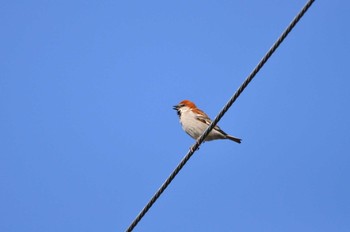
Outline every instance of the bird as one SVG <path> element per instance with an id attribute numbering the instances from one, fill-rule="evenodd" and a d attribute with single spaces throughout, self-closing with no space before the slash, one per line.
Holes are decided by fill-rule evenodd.
<path id="1" fill-rule="evenodd" d="M 180 120 L 180 124 L 181 124 L 184 131 L 194 139 L 198 139 L 203 133 L 211 123 L 212 121 L 208 116 L 208 115 L 198 108 L 194 103 L 189 100 L 183 100 L 178 104 L 172 107 L 176 110 Z M 241 139 L 230 135 L 221 130 L 219 126 L 216 125 L 211 131 L 205 139 L 205 141 L 208 141 L 220 139 L 228 139 L 237 143 L 241 143 Z"/>

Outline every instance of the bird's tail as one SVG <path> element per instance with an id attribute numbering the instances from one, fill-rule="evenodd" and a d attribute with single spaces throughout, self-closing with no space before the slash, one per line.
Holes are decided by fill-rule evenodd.
<path id="1" fill-rule="evenodd" d="M 234 137 L 230 135 L 226 135 L 226 138 L 238 143 L 241 143 L 241 139 L 239 138 Z"/>

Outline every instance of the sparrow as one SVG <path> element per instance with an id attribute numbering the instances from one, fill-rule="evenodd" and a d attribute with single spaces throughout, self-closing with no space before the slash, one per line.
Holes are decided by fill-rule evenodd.
<path id="1" fill-rule="evenodd" d="M 192 102 L 188 100 L 183 100 L 172 108 L 177 111 L 183 130 L 194 139 L 198 139 L 208 127 L 212 121 L 208 116 L 208 115 L 201 110 L 197 108 L 197 106 Z M 216 125 L 211 131 L 205 139 L 205 141 L 209 141 L 219 139 L 228 139 L 241 144 L 241 139 L 227 134 Z"/>

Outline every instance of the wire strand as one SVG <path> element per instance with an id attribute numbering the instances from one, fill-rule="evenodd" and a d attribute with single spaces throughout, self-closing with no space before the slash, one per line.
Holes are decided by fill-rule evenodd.
<path id="1" fill-rule="evenodd" d="M 197 139 L 195 143 L 181 161 L 166 180 L 157 191 L 147 204 L 141 211 L 130 225 L 126 231 L 131 232 L 160 196 L 183 167 L 192 156 L 210 132 L 216 125 L 244 90 L 256 75 L 271 56 L 287 36 L 298 22 L 303 16 L 307 11 L 315 0 L 309 0 L 302 9 L 292 21 L 269 50 L 250 74 L 235 93 L 229 100 L 212 122 L 199 138 Z"/>

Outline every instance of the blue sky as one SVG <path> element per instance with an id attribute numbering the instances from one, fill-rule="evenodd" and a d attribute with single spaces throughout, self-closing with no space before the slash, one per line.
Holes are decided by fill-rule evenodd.
<path id="1" fill-rule="evenodd" d="M 1 41 L 0 46 L 0 185 L 0 231 L 124 231 L 180 161 L 194 141 L 182 131 L 173 105 L 184 99 L 192 100 L 211 117 L 215 116 L 302 7 L 306 1 L 270 1 L 44 1 L 4 1 L 0 10 Z M 350 3 L 337 1 L 316 1 L 293 31 L 219 123 L 226 132 L 243 139 L 242 145 L 227 141 L 214 141 L 203 144 L 139 224 L 134 231 L 350 231 L 350 155 L 349 67 L 350 39 L 348 27 Z"/>

